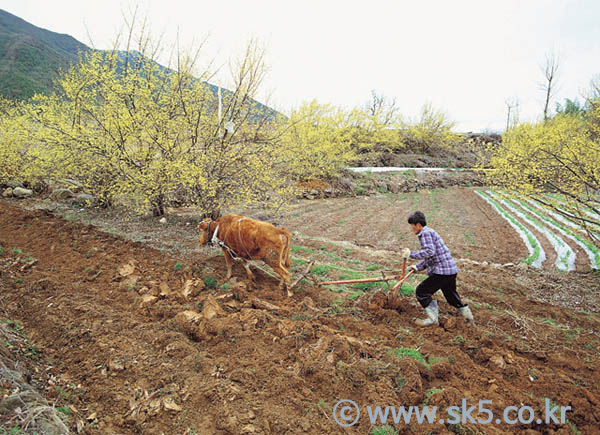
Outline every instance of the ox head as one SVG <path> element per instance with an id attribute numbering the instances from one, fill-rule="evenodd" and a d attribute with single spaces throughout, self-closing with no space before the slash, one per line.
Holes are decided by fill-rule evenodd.
<path id="1" fill-rule="evenodd" d="M 210 219 L 205 219 L 200 222 L 198 226 L 200 233 L 199 237 L 199 241 L 200 245 L 204 245 L 210 242 L 210 236 L 211 238 L 210 229 L 211 223 L 214 222 Z"/>

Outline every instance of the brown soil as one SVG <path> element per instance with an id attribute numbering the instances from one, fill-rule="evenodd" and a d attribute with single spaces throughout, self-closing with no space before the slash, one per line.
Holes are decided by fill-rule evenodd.
<path id="1" fill-rule="evenodd" d="M 111 221 L 116 231 L 126 231 L 136 242 L 39 210 L 28 211 L 0 201 L 0 318 L 23 325 L 28 341 L 35 345 L 49 375 L 41 389 L 50 402 L 71 408 L 70 428 L 87 433 L 188 433 L 371 433 L 366 405 L 460 405 L 463 397 L 473 406 L 480 400 L 491 400 L 495 417 L 507 406 L 529 405 L 541 416 L 544 396 L 563 406 L 572 406 L 566 417 L 581 433 L 595 433 L 600 424 L 600 356 L 599 277 L 593 273 L 568 273 L 476 266 L 461 261 L 460 292 L 472 307 L 478 326 L 468 327 L 440 297 L 441 326 L 417 328 L 412 319 L 423 314 L 412 297 L 404 297 L 393 308 L 382 291 L 367 293 L 355 300 L 304 282 L 290 300 L 277 287 L 277 280 L 259 272 L 256 284 L 247 282 L 241 265 L 234 267 L 235 279 L 223 286 L 226 266 L 218 251 L 194 247 L 194 226 L 170 218 L 171 224 Z M 516 262 L 527 254 L 511 228 L 468 189 L 453 189 L 434 194 L 421 193 L 364 199 L 301 202 L 284 223 L 306 250 L 293 253 L 293 259 L 313 257 L 359 269 L 375 263 L 387 270 L 399 267 L 389 250 L 417 244 L 405 220 L 408 212 L 422 208 L 457 257 L 498 262 Z M 570 425 L 450 424 L 397 425 L 399 433 L 571 433 Z M 351 399 L 361 406 L 359 425 L 342 430 L 333 420 L 332 407 L 341 399 Z M 394 348 L 417 349 L 427 363 L 393 355 Z M 218 279 L 217 289 L 207 288 L 208 276 Z M 172 247 L 170 253 L 151 248 L 148 244 Z M 325 221 L 318 211 L 322 203 L 327 209 Z M 296 274 L 303 266 L 297 263 L 293 270 Z"/>
<path id="2" fill-rule="evenodd" d="M 519 237 L 506 221 L 469 188 L 453 188 L 434 192 L 426 191 L 415 193 L 379 195 L 370 197 L 326 199 L 300 203 L 281 219 L 281 224 L 308 236 L 321 237 L 333 240 L 354 242 L 355 244 L 399 252 L 404 245 L 416 250 L 419 244 L 406 221 L 410 213 L 418 209 L 425 213 L 429 225 L 442 235 L 446 243 L 451 249 L 455 257 L 500 263 L 517 262 L 528 255 L 526 248 Z"/>

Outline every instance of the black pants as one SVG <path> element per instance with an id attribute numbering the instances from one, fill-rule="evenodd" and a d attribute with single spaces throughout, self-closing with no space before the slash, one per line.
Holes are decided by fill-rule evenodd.
<path id="1" fill-rule="evenodd" d="M 448 303 L 456 308 L 460 308 L 465 306 L 456 290 L 456 274 L 450 275 L 446 275 L 432 274 L 417 286 L 416 291 L 416 298 L 424 309 L 432 302 L 432 295 L 441 289 Z"/>

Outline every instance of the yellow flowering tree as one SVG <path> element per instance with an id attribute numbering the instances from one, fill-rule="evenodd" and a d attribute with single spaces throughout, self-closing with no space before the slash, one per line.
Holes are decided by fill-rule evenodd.
<path id="1" fill-rule="evenodd" d="M 503 136 L 502 144 L 491 150 L 489 165 L 493 168 L 488 173 L 490 182 L 510 190 L 517 191 L 551 207 L 556 211 L 577 222 L 589 230 L 588 234 L 598 245 L 598 240 L 594 233 L 600 231 L 600 147 L 597 126 L 600 120 L 600 114 L 597 110 L 598 100 L 590 102 L 592 107 L 584 117 L 560 114 L 549 120 L 535 124 L 522 124 L 507 131 Z"/>
<path id="2" fill-rule="evenodd" d="M 404 133 L 406 144 L 412 149 L 424 153 L 429 153 L 435 149 L 451 149 L 459 142 L 459 138 L 452 130 L 455 125 L 443 111 L 436 109 L 430 104 L 425 104 L 421 110 L 420 116 L 413 122 L 406 125 Z"/>
<path id="3" fill-rule="evenodd" d="M 281 162 L 293 179 L 300 181 L 321 178 L 328 178 L 339 174 L 340 169 L 346 166 L 357 158 L 351 146 L 352 133 L 350 115 L 346 111 L 327 104 L 321 104 L 314 100 L 302 105 L 291 114 L 281 138 L 282 146 Z"/>
<path id="4" fill-rule="evenodd" d="M 21 105 L 17 103 L 1 98 L 0 99 L 0 184 L 5 184 L 11 181 L 17 181 L 23 171 L 24 163 L 25 138 L 22 134 L 22 130 L 21 125 L 24 121 Z"/>
<path id="5" fill-rule="evenodd" d="M 59 93 L 48 96 L 37 95 L 30 106 L 30 116 L 38 126 L 35 138 L 47 161 L 54 170 L 53 177 L 71 177 L 77 179 L 102 203 L 109 205 L 117 203 L 141 212 L 151 210 L 156 215 L 163 214 L 167 205 L 195 205 L 204 213 L 216 214 L 221 209 L 259 199 L 267 191 L 275 193 L 280 186 L 273 179 L 274 151 L 277 120 L 258 115 L 254 98 L 264 75 L 263 55 L 256 43 L 252 42 L 233 71 L 233 90 L 223 94 L 223 115 L 220 119 L 216 93 L 205 81 L 212 73 L 207 70 L 198 74 L 196 66 L 197 56 L 189 57 L 177 52 L 175 69 L 162 68 L 151 56 L 158 50 L 142 32 L 137 52 L 133 50 L 92 51 L 83 56 L 80 62 L 62 75 L 58 82 Z"/>
<path id="6" fill-rule="evenodd" d="M 395 99 L 391 99 L 372 91 L 371 100 L 361 108 L 355 109 L 350 112 L 350 120 L 352 127 L 352 143 L 359 153 L 371 153 L 392 152 L 403 148 L 404 146 L 399 133 L 403 125 L 402 119 L 398 111 Z"/>

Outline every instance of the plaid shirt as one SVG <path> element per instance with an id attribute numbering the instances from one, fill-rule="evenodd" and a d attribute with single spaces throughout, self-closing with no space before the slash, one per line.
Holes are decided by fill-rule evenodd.
<path id="1" fill-rule="evenodd" d="M 427 274 L 452 275 L 458 273 L 458 268 L 442 238 L 436 231 L 426 226 L 419 232 L 418 236 L 422 250 L 411 252 L 410 258 L 417 259 L 424 259 L 416 266 L 419 271 L 427 269 Z"/>

